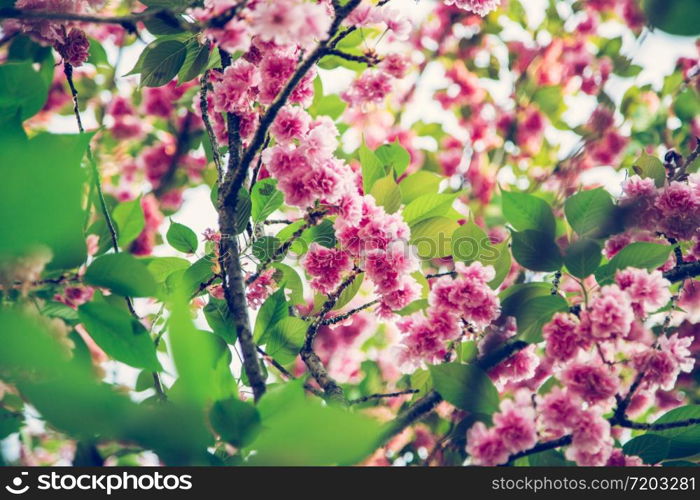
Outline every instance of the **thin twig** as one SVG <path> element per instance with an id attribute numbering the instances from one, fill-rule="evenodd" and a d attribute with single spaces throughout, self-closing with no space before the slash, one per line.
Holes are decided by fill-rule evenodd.
<path id="1" fill-rule="evenodd" d="M 103 216 L 108 227 L 114 252 L 119 253 L 118 237 L 105 200 L 102 188 L 100 175 L 97 164 L 88 140 L 87 149 L 87 153 L 100 206 Z M 73 80 L 73 66 L 69 63 L 64 61 L 64 73 L 67 79 L 72 95 L 76 120 L 80 134 L 85 133 L 80 113 L 79 106 L 78 93 Z M 155 389 L 160 399 L 167 399 L 157 372 L 152 372 Z M 124 299 L 131 314 L 138 322 L 140 319 L 134 308 L 131 297 L 127 296 Z"/>
<path id="2" fill-rule="evenodd" d="M 301 237 L 306 230 L 318 224 L 327 213 L 325 210 L 312 209 L 306 214 L 305 218 L 306 222 L 295 231 L 288 240 L 281 245 L 268 257 L 259 265 L 255 273 L 251 274 L 245 281 L 245 285 L 249 285 L 259 278 L 262 273 L 268 268 L 271 263 L 279 260 L 286 255 L 293 243 Z"/>
<path id="3" fill-rule="evenodd" d="M 343 321 L 348 318 L 380 302 L 380 299 L 376 299 L 357 307 L 350 310 L 345 313 L 326 319 L 321 322 L 322 325 L 331 325 L 336 324 Z"/>
<path id="4" fill-rule="evenodd" d="M 390 393 L 374 394 L 351 400 L 348 401 L 348 404 L 352 405 L 359 404 L 370 401 L 378 399 L 392 398 L 410 394 L 414 394 L 420 391 L 416 389 L 409 389 L 402 391 L 394 392 Z"/>

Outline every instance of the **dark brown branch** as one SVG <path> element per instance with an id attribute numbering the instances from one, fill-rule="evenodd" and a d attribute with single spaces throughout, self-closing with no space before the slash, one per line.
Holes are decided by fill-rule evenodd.
<path id="1" fill-rule="evenodd" d="M 266 391 L 265 378 L 259 361 L 256 347 L 250 327 L 244 281 L 240 258 L 240 251 L 237 238 L 238 204 L 238 194 L 247 174 L 247 164 L 240 163 L 240 154 L 241 142 L 238 117 L 232 113 L 227 113 L 229 155 L 227 172 L 223 181 L 219 187 L 219 225 L 222 236 L 219 248 L 219 256 L 224 292 L 227 304 L 232 314 L 234 325 L 236 329 L 243 359 L 243 368 L 248 378 L 256 403 Z M 231 64 L 231 57 L 226 51 L 219 49 L 223 68 Z"/>
<path id="2" fill-rule="evenodd" d="M 256 165 L 252 173 L 251 180 L 249 188 L 249 192 L 252 192 L 252 190 L 257 181 L 258 176 L 260 170 L 262 166 L 262 154 L 258 155 L 258 160 Z M 266 149 L 269 144 L 270 140 L 270 135 L 268 134 L 263 145 L 262 150 Z"/>
<path id="3" fill-rule="evenodd" d="M 458 274 L 454 271 L 449 271 L 445 272 L 425 275 L 425 278 L 428 279 L 437 278 L 445 276 L 455 276 Z"/>
<path id="4" fill-rule="evenodd" d="M 351 405 L 359 404 L 377 399 L 381 399 L 397 397 L 405 395 L 418 393 L 420 391 L 414 389 L 407 390 L 389 393 L 375 394 L 370 395 L 355 399 L 347 402 Z"/>
<path id="5" fill-rule="evenodd" d="M 352 54 L 342 51 L 338 49 L 329 49 L 326 51 L 326 55 L 336 56 L 345 60 L 356 62 L 360 63 L 365 64 L 371 67 L 377 65 L 381 61 L 380 58 L 375 55 L 371 54 L 366 54 L 358 55 Z"/>
<path id="6" fill-rule="evenodd" d="M 611 425 L 633 429 L 653 431 L 659 431 L 676 428 L 685 427 L 696 425 L 700 425 L 700 418 L 690 418 L 692 419 L 663 423 L 644 423 L 636 422 L 626 419 L 619 421 L 610 420 Z"/>
<path id="7" fill-rule="evenodd" d="M 687 262 L 677 266 L 670 270 L 663 273 L 664 278 L 665 278 L 671 282 L 678 282 L 690 278 L 700 276 L 700 261 L 693 262 Z"/>
<path id="8" fill-rule="evenodd" d="M 268 225 L 282 224 L 287 225 L 294 223 L 295 222 L 289 219 L 269 219 L 265 221 L 264 220 L 263 224 Z"/>
<path id="9" fill-rule="evenodd" d="M 530 449 L 519 452 L 510 456 L 508 462 L 509 463 L 519 458 L 520 458 L 547 450 L 554 449 L 571 444 L 572 440 L 572 435 L 567 435 L 560 438 L 540 443 Z"/>
<path id="10" fill-rule="evenodd" d="M 200 104 L 202 115 L 202 119 L 209 138 L 212 149 L 212 157 L 217 170 L 218 181 L 217 185 L 220 184 L 223 178 L 223 165 L 219 151 L 218 141 L 209 117 L 209 113 L 207 96 L 209 85 L 209 70 L 206 70 L 201 79 Z"/>
<path id="11" fill-rule="evenodd" d="M 115 16 L 109 17 L 63 12 L 50 12 L 37 9 L 19 9 L 11 7 L 0 8 L 0 19 L 24 19 L 29 20 L 36 19 L 40 19 L 71 22 L 80 22 L 96 24 L 113 24 L 120 25 L 129 32 L 133 33 L 137 31 L 137 22 L 156 17 L 158 15 L 168 11 L 157 10 L 135 13 L 129 16 Z"/>
<path id="12" fill-rule="evenodd" d="M 322 325 L 332 325 L 341 322 L 357 313 L 370 307 L 380 302 L 379 298 L 369 302 L 350 310 L 345 313 L 326 319 L 322 321 Z"/>
<path id="13" fill-rule="evenodd" d="M 361 272 L 360 268 L 355 268 L 352 272 L 338 287 L 329 297 L 323 305 L 308 327 L 305 342 L 300 352 L 301 357 L 311 374 L 321 387 L 329 398 L 347 405 L 342 388 L 337 383 L 328 373 L 320 358 L 313 350 L 313 343 L 319 328 L 326 316 L 334 306 L 342 293 L 355 279 Z"/>

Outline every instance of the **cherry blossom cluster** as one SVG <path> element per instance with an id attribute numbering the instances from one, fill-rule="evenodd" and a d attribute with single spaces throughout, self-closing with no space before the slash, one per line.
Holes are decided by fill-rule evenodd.
<path id="1" fill-rule="evenodd" d="M 65 61 L 74 66 L 79 66 L 88 59 L 89 41 L 84 31 L 76 23 L 41 19 L 32 19 L 28 20 L 9 20 L 4 22 L 2 26 L 4 33 L 20 32 L 28 35 L 38 42 L 47 45 L 52 45 Z M 16 0 L 15 7 L 19 9 L 33 10 L 58 13 L 71 13 L 76 14 L 85 13 L 104 4 L 103 0 Z"/>
<path id="2" fill-rule="evenodd" d="M 316 244 L 312 245 L 303 261 L 304 268 L 312 278 L 311 286 L 323 293 L 328 293 L 338 287 L 344 274 L 355 266 L 364 270 L 367 277 L 371 280 L 380 299 L 378 313 L 382 316 L 389 316 L 392 312 L 403 308 L 419 297 L 419 286 L 410 273 L 418 271 L 418 262 L 409 243 L 410 229 L 399 214 L 387 214 L 383 207 L 377 206 L 373 197 L 360 195 L 356 189 L 354 193 L 348 192 L 343 195 L 334 208 L 334 212 L 337 216 L 334 225 L 340 248 L 327 249 Z"/>
<path id="3" fill-rule="evenodd" d="M 536 346 L 532 344 L 490 370 L 489 374 L 502 389 L 515 392 L 515 402 L 504 400 L 500 413 L 494 416 L 494 427 L 488 428 L 479 422 L 468 432 L 468 451 L 476 465 L 497 465 L 507 462 L 513 454 L 530 449 L 537 441 L 571 435 L 572 439 L 565 456 L 579 465 L 641 464 L 636 457 L 621 457 L 618 451 L 614 453 L 610 423 L 602 416 L 615 406 L 617 395 L 633 390 L 627 412 L 631 416 L 639 414 L 651 405 L 655 396 L 659 407 L 677 403 L 665 393 L 673 390 L 680 374 L 692 371 L 695 361 L 690 350 L 693 335 L 681 336 L 677 333 L 655 337 L 642 322 L 671 301 L 670 284 L 658 270 L 651 271 L 629 268 L 616 272 L 614 284 L 602 286 L 579 313 L 556 313 L 543 328 L 544 354 L 540 359 L 535 352 Z M 493 326 L 479 347 L 481 354 L 487 353 L 515 334 L 515 324 L 512 320 L 501 326 Z M 519 391 L 536 390 L 550 376 L 559 384 L 533 402 L 518 397 Z M 633 389 L 623 382 L 629 371 L 640 380 Z"/>
<path id="4" fill-rule="evenodd" d="M 408 60 L 399 54 L 392 53 L 385 56 L 377 68 L 364 71 L 340 96 L 353 107 L 361 107 L 366 104 L 383 102 L 393 89 L 394 80 L 403 78 L 408 68 Z M 346 23 L 358 27 L 371 27 L 383 28 L 383 33 L 388 35 L 390 39 L 401 40 L 407 40 L 411 31 L 411 23 L 399 10 L 388 4 L 380 7 L 364 0 L 346 19 Z"/>
<path id="5" fill-rule="evenodd" d="M 397 324 L 403 335 L 398 352 L 398 359 L 402 369 L 409 372 L 428 363 L 439 363 L 445 361 L 449 354 L 450 343 L 458 342 L 465 333 L 484 329 L 500 315 L 500 302 L 494 291 L 488 286 L 488 282 L 494 279 L 495 273 L 493 267 L 474 262 L 468 266 L 458 262 L 455 267 L 457 275 L 454 279 L 448 276 L 437 278 L 429 293 L 429 306 L 425 314 L 417 313 L 400 320 Z"/>
<path id="6" fill-rule="evenodd" d="M 314 120 L 299 106 L 287 106 L 279 112 L 269 132 L 278 143 L 262 152 L 262 160 L 267 172 L 278 181 L 278 187 L 282 192 L 288 205 L 307 208 L 317 203 L 328 205 L 336 205 L 344 195 L 349 196 L 356 192 L 355 181 L 355 174 L 345 162 L 333 156 L 338 144 L 338 131 L 330 118 L 321 116 Z"/>
<path id="7" fill-rule="evenodd" d="M 623 196 L 621 202 L 621 206 L 631 208 L 632 217 L 632 224 L 640 229 L 651 230 L 663 233 L 667 237 L 682 240 L 698 239 L 700 224 L 700 174 L 691 174 L 686 181 L 675 180 L 667 183 L 657 189 L 653 178 L 642 178 L 636 175 L 629 178 L 623 185 Z"/>

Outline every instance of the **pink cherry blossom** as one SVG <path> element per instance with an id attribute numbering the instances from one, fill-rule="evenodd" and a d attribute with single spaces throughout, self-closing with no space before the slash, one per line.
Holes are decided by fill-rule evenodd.
<path id="1" fill-rule="evenodd" d="M 561 379 L 571 393 L 576 394 L 586 401 L 592 404 L 604 402 L 616 394 L 619 387 L 619 381 L 617 376 L 608 365 L 593 363 L 574 362 L 567 367 L 562 374 Z"/>
<path id="2" fill-rule="evenodd" d="M 500 0 L 444 0 L 446 5 L 455 5 L 455 6 L 483 17 L 493 10 L 497 9 L 500 3 Z"/>
<path id="3" fill-rule="evenodd" d="M 476 422 L 467 433 L 467 452 L 471 457 L 474 464 L 484 466 L 492 466 L 504 464 L 508 461 L 509 453 L 503 438 L 495 428 L 488 429 L 483 422 Z"/>

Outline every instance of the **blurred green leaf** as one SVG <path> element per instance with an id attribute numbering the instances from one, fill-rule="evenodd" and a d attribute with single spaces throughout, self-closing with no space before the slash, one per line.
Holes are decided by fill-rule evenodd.
<path id="1" fill-rule="evenodd" d="M 84 276 L 85 283 L 95 286 L 107 288 L 117 294 L 127 297 L 152 297 L 156 295 L 157 287 L 155 280 L 144 263 L 131 255 L 126 253 L 104 255 L 96 259 L 88 268 Z"/>
<path id="2" fill-rule="evenodd" d="M 97 345 L 111 357 L 128 365 L 153 371 L 160 371 L 162 368 L 157 358 L 154 343 L 145 327 L 125 310 L 113 306 L 105 302 L 90 302 L 80 306 L 78 313 L 79 319 Z"/>

